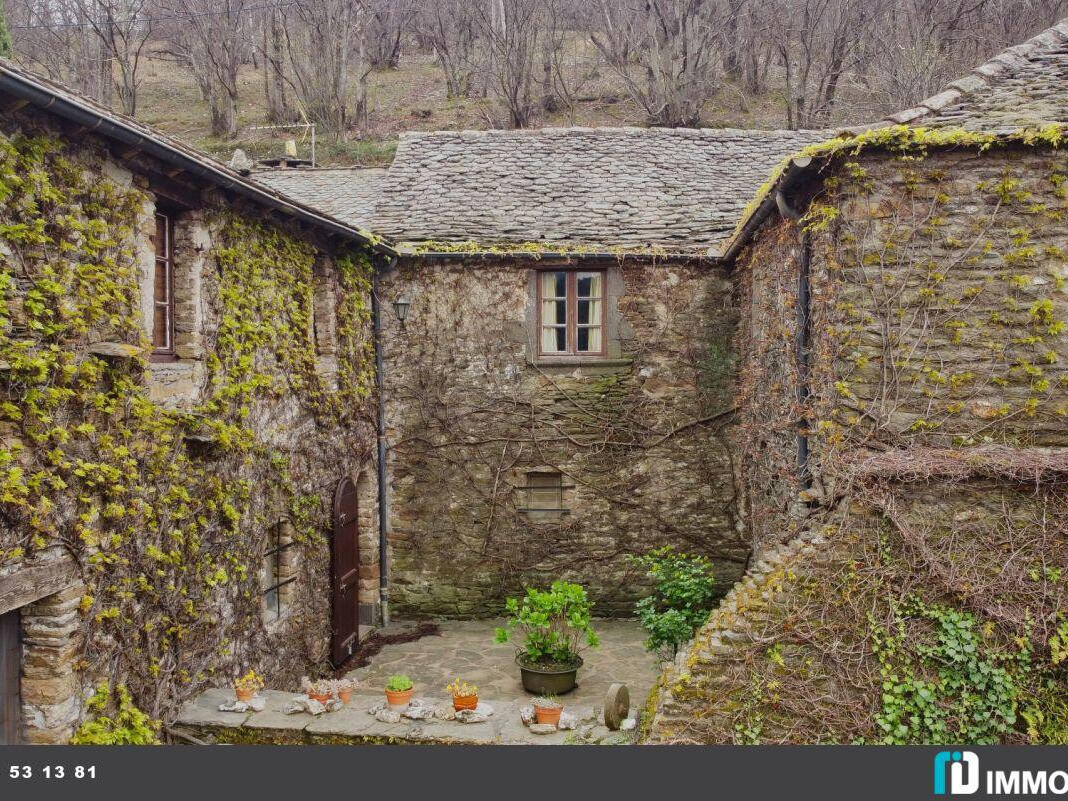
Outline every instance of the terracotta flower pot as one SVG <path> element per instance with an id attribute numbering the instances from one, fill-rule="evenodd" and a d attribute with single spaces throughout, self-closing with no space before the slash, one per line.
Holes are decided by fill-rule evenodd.
<path id="1" fill-rule="evenodd" d="M 323 693 L 307 692 L 310 699 L 318 701 L 324 705 L 331 699 L 332 695 L 329 693 Z"/>
<path id="2" fill-rule="evenodd" d="M 414 692 L 414 688 L 403 691 L 397 691 L 385 690 L 387 701 L 390 707 L 401 708 L 406 707 L 409 703 Z"/>
<path id="3" fill-rule="evenodd" d="M 247 703 L 251 701 L 255 695 L 255 691 L 251 689 L 243 689 L 235 688 L 235 693 L 238 701 Z"/>
<path id="4" fill-rule="evenodd" d="M 338 690 L 338 696 L 340 700 L 343 704 L 347 704 L 351 699 L 352 694 L 353 690 L 351 688 L 349 689 Z"/>
<path id="5" fill-rule="evenodd" d="M 456 711 L 467 709 L 476 709 L 478 702 L 478 697 L 476 693 L 472 695 L 462 696 L 454 696 L 452 697 L 454 709 Z"/>
<path id="6" fill-rule="evenodd" d="M 550 724 L 557 726 L 563 710 L 563 706 L 551 707 L 543 707 L 535 705 L 534 710 L 538 724 Z"/>

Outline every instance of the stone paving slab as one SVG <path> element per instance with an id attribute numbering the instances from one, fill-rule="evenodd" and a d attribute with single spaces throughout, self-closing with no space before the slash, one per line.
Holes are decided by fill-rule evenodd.
<path id="1" fill-rule="evenodd" d="M 234 692 L 230 689 L 217 688 L 208 690 L 185 704 L 179 712 L 178 723 L 188 723 L 193 725 L 212 726 L 242 726 L 252 713 L 223 712 L 218 709 L 219 705 L 234 700 Z"/>
<path id="2" fill-rule="evenodd" d="M 631 715 L 639 715 L 657 675 L 656 661 L 643 649 L 644 633 L 634 620 L 598 620 L 593 623 L 603 642 L 600 649 L 586 651 L 577 689 L 559 699 L 580 720 L 576 730 L 534 736 L 521 722 L 519 709 L 533 698 L 523 690 L 514 660 L 515 645 L 494 643 L 493 632 L 502 620 L 441 621 L 439 635 L 384 646 L 368 665 L 347 674 L 360 683 L 348 706 L 316 717 L 306 713 L 287 715 L 281 711 L 298 692 L 264 691 L 265 709 L 257 714 L 218 712 L 218 704 L 234 699 L 232 689 L 209 690 L 184 706 L 177 723 L 203 736 L 226 742 L 380 742 L 510 744 L 561 744 L 567 742 L 627 742 L 634 734 L 611 732 L 603 725 L 601 709 L 610 683 L 620 681 L 630 689 Z M 494 714 L 484 723 L 466 724 L 454 721 L 416 721 L 405 719 L 395 725 L 378 721 L 366 711 L 383 702 L 385 681 L 392 673 L 407 673 L 416 685 L 416 696 L 438 707 L 452 705 L 443 688 L 456 676 L 479 686 L 480 699 L 494 707 Z"/>
<path id="3" fill-rule="evenodd" d="M 600 708 L 584 707 L 567 709 L 580 719 L 577 730 L 562 730 L 546 735 L 533 735 L 522 722 L 519 713 L 523 700 L 489 700 L 495 712 L 486 722 L 465 724 L 457 721 L 403 719 L 395 724 L 378 721 L 367 711 L 383 701 L 381 696 L 369 693 L 355 694 L 349 704 L 337 711 L 314 716 L 307 713 L 285 714 L 282 710 L 295 693 L 264 691 L 268 703 L 263 711 L 251 714 L 218 712 L 218 704 L 233 699 L 232 691 L 225 689 L 208 690 L 184 708 L 177 723 L 200 734 L 217 735 L 220 742 L 254 742 L 299 743 L 311 740 L 355 743 L 366 742 L 403 741 L 415 743 L 520 744 L 561 744 L 574 741 L 597 742 L 612 734 L 606 727 L 597 723 Z M 450 703 L 449 699 L 428 699 L 429 702 L 438 707 Z"/>

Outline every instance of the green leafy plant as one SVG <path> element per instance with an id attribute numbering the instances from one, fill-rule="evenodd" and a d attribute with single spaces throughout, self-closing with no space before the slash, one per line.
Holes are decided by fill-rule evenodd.
<path id="1" fill-rule="evenodd" d="M 940 744 L 958 742 L 996 745 L 1015 725 L 1023 680 L 1030 671 L 1030 653 L 1024 641 L 1018 652 L 1005 652 L 984 641 L 971 613 L 943 606 L 927 605 L 915 597 L 893 607 L 898 622 L 889 630 L 872 622 L 873 648 L 879 660 L 882 679 L 882 707 L 875 717 L 885 744 Z M 934 644 L 913 630 L 918 623 L 931 624 Z"/>
<path id="2" fill-rule="evenodd" d="M 664 657 L 672 657 L 677 653 L 679 646 L 691 639 L 698 628 L 705 623 L 714 605 L 714 580 L 711 563 L 706 557 L 678 553 L 670 546 L 664 546 L 639 557 L 632 557 L 632 561 L 646 570 L 648 576 L 656 581 L 654 594 L 639 600 L 635 607 L 640 623 L 649 635 L 645 645 L 648 650 L 661 652 Z"/>
<path id="3" fill-rule="evenodd" d="M 513 627 L 523 631 L 523 645 L 519 652 L 524 662 L 531 665 L 543 664 L 564 665 L 575 664 L 584 647 L 598 647 L 599 640 L 591 624 L 592 603 L 581 585 L 558 580 L 553 582 L 549 590 L 527 589 L 525 597 L 507 599 L 506 607 L 509 617 L 506 626 L 496 629 L 495 638 L 499 643 L 509 642 Z"/>
<path id="4" fill-rule="evenodd" d="M 410 677 L 404 674 L 396 674 L 390 676 L 386 685 L 386 689 L 392 692 L 404 692 L 411 689 L 414 685 Z"/>
<path id="5" fill-rule="evenodd" d="M 91 717 L 83 722 L 71 740 L 74 745 L 159 745 L 158 733 L 161 723 L 151 718 L 134 704 L 128 689 L 123 685 L 118 685 L 115 689 L 114 710 L 112 710 L 112 694 L 107 684 L 100 684 L 88 702 L 88 707 Z"/>

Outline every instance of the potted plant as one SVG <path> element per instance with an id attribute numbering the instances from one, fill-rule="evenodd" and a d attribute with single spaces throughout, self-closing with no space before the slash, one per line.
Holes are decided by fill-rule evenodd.
<path id="1" fill-rule="evenodd" d="M 533 706 L 537 722 L 543 724 L 549 724 L 558 726 L 564 705 L 558 701 L 553 695 L 543 695 L 534 699 Z"/>
<path id="2" fill-rule="evenodd" d="M 247 702 L 251 701 L 257 692 L 265 687 L 265 683 L 264 678 L 254 670 L 250 670 L 244 675 L 235 680 L 233 683 L 234 690 L 238 701 Z"/>
<path id="3" fill-rule="evenodd" d="M 520 668 L 523 686 L 529 692 L 539 695 L 561 695 L 570 691 L 576 686 L 577 671 L 583 662 L 579 652 L 586 647 L 598 647 L 598 638 L 591 624 L 592 603 L 581 585 L 556 580 L 548 590 L 528 589 L 523 599 L 509 598 L 505 604 L 509 617 L 506 627 L 496 629 L 496 642 L 508 642 L 513 627 L 520 629 L 524 636 L 522 648 L 517 649 L 516 661 Z"/>
<path id="4" fill-rule="evenodd" d="M 354 679 L 344 678 L 336 681 L 336 695 L 343 704 L 349 703 L 353 691 L 358 684 Z"/>
<path id="5" fill-rule="evenodd" d="M 315 700 L 325 705 L 335 695 L 335 688 L 333 680 L 327 679 L 322 679 L 312 680 L 305 676 L 301 680 L 301 686 L 302 690 L 310 699 Z"/>
<path id="6" fill-rule="evenodd" d="M 478 704 L 477 686 L 468 684 L 468 683 L 457 678 L 446 686 L 446 690 L 452 695 L 453 705 L 455 711 L 460 711 L 466 709 L 475 709 Z"/>
<path id="7" fill-rule="evenodd" d="M 409 703 L 413 693 L 413 681 L 406 675 L 400 674 L 390 676 L 385 689 L 386 698 L 390 707 L 399 708 L 405 708 Z"/>

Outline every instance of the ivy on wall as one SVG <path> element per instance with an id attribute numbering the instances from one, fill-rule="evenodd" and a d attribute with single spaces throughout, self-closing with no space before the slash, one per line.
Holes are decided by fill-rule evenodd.
<path id="1" fill-rule="evenodd" d="M 964 131 L 888 128 L 814 148 L 812 156 L 831 156 L 818 183 L 799 190 L 813 201 L 799 227 L 785 220 L 766 226 L 744 254 L 739 279 L 743 307 L 741 433 L 755 541 L 767 549 L 801 530 L 820 531 L 827 542 L 791 562 L 774 597 L 738 612 L 731 626 L 747 631 L 757 645 L 737 645 L 730 665 L 711 660 L 706 670 L 718 676 L 715 720 L 691 724 L 699 739 L 775 742 L 1062 742 L 1068 735 L 1064 661 L 1058 657 L 1068 588 L 1061 566 L 1068 560 L 1068 488 L 1061 449 L 1068 441 L 1065 323 L 1068 319 L 1065 222 L 1067 162 L 1061 128 L 999 136 Z M 809 395 L 799 394 L 796 302 L 803 232 L 811 244 L 811 341 Z M 796 434 L 809 436 L 813 485 L 807 490 L 798 476 Z"/>
<path id="2" fill-rule="evenodd" d="M 329 500 L 309 486 L 306 473 L 317 457 L 335 477 L 368 456 L 372 427 L 368 404 L 373 384 L 368 299 L 370 260 L 362 250 L 343 254 L 334 261 L 342 298 L 337 311 L 339 387 L 334 391 L 317 372 L 313 335 L 313 266 L 322 255 L 310 244 L 269 223 L 252 222 L 233 211 L 212 216 L 215 272 L 205 288 L 218 327 L 208 330 L 208 387 L 192 412 L 170 411 L 147 397 L 145 360 L 93 356 L 90 341 L 122 342 L 148 350 L 140 320 L 136 237 L 146 213 L 146 195 L 102 178 L 51 138 L 16 136 L 0 138 L 0 415 L 4 435 L 0 455 L 0 566 L 9 566 L 48 548 L 62 547 L 81 564 L 88 592 L 82 600 L 87 645 L 81 667 L 108 682 L 127 685 L 138 705 L 158 718 L 217 671 L 263 662 L 259 575 L 265 529 L 282 517 L 290 518 L 297 540 L 319 544 L 328 524 Z M 316 428 L 295 445 L 289 428 L 303 415 L 314 417 Z M 193 454 L 186 436 L 210 441 L 205 453 Z"/>

